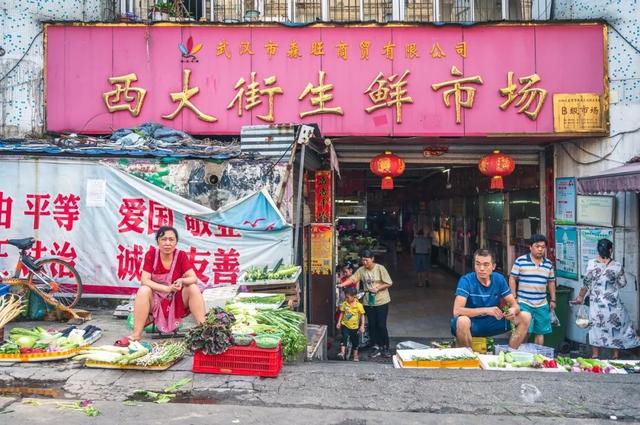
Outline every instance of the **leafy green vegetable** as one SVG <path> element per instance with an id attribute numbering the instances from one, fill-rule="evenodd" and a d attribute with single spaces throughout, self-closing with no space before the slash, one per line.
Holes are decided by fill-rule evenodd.
<path id="1" fill-rule="evenodd" d="M 205 322 L 189 330 L 186 335 L 185 340 L 188 348 L 193 352 L 201 349 L 205 354 L 220 354 L 225 352 L 232 343 L 232 332 L 231 328 L 235 321 L 234 315 L 225 311 L 224 309 L 217 307 L 210 310 L 206 318 Z"/>

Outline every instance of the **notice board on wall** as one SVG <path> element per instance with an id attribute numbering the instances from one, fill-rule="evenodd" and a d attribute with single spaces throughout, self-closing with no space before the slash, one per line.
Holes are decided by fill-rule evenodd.
<path id="1" fill-rule="evenodd" d="M 578 241 L 577 228 L 574 226 L 556 226 L 555 230 L 556 262 L 556 268 L 557 276 L 574 280 L 578 280 Z"/>
<path id="2" fill-rule="evenodd" d="M 576 202 L 577 220 L 578 224 L 587 225 L 609 227 L 614 227 L 615 200 L 615 196 L 604 196 L 578 195 Z"/>
<path id="3" fill-rule="evenodd" d="M 581 228 L 579 231 L 579 249 L 580 271 L 580 275 L 584 276 L 586 273 L 588 261 L 595 258 L 598 254 L 597 249 L 597 244 L 598 240 L 605 238 L 613 242 L 614 233 L 612 228 Z"/>

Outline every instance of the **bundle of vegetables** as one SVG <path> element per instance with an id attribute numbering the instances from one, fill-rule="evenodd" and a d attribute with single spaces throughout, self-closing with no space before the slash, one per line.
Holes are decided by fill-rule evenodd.
<path id="1" fill-rule="evenodd" d="M 251 334 L 256 333 L 255 327 L 258 323 L 255 316 L 256 314 L 256 309 L 249 305 L 245 305 L 232 303 L 225 306 L 225 311 L 228 313 L 233 314 L 235 321 L 232 327 L 232 332 L 236 334 Z"/>
<path id="2" fill-rule="evenodd" d="M 232 343 L 232 327 L 235 321 L 235 317 L 232 313 L 228 313 L 222 308 L 216 307 L 208 312 L 205 322 L 189 330 L 186 335 L 185 340 L 188 348 L 193 352 L 201 350 L 206 354 L 220 354 L 225 352 Z"/>
<path id="3" fill-rule="evenodd" d="M 272 294 L 270 295 L 266 295 L 262 296 L 258 295 L 254 296 L 249 296 L 238 298 L 237 297 L 236 302 L 240 303 L 255 304 L 281 304 L 285 299 L 285 294 Z"/>
<path id="4" fill-rule="evenodd" d="M 22 298 L 13 294 L 9 296 L 0 297 L 0 328 L 3 328 L 6 324 L 10 322 L 16 317 L 23 312 L 25 306 L 22 301 Z"/>
<path id="5" fill-rule="evenodd" d="M 622 363 L 614 361 L 609 361 L 609 364 L 617 369 L 622 369 L 624 370 L 628 373 L 640 373 L 640 361 L 639 361 L 635 363 Z"/>
<path id="6" fill-rule="evenodd" d="M 154 344 L 151 351 L 146 355 L 135 360 L 135 364 L 139 366 L 154 366 L 170 364 L 182 358 L 187 352 L 187 348 L 185 342 L 179 341 L 181 342 L 172 342 L 161 344 Z"/>
<path id="7" fill-rule="evenodd" d="M 269 270 L 269 266 L 260 267 L 254 266 L 250 267 L 246 270 L 245 277 L 246 281 L 251 282 L 266 280 L 280 280 L 293 277 L 298 272 L 298 267 L 294 265 L 282 265 L 282 260 L 280 260 L 273 269 Z"/>
<path id="8" fill-rule="evenodd" d="M 412 355 L 410 360 L 419 361 L 445 361 L 468 360 L 474 360 L 478 357 L 474 354 L 470 354 L 462 353 L 460 354 L 448 354 L 442 355 L 426 356 Z"/>
<path id="9" fill-rule="evenodd" d="M 298 353 L 302 352 L 306 349 L 307 343 L 306 335 L 301 331 L 300 327 L 303 323 L 304 319 L 301 315 L 286 309 L 278 309 L 274 310 L 259 310 L 256 314 L 257 323 L 274 326 L 282 333 L 282 348 L 285 359 L 290 360 L 294 358 Z"/>
<path id="10" fill-rule="evenodd" d="M 596 359 L 586 359 L 579 357 L 576 359 L 577 365 L 572 366 L 571 371 L 574 372 L 608 373 L 611 373 L 615 368 L 600 360 Z"/>
<path id="11" fill-rule="evenodd" d="M 89 360 L 98 362 L 111 363 L 119 365 L 128 365 L 135 364 L 136 360 L 145 356 L 151 351 L 148 349 L 138 341 L 131 341 L 128 347 L 119 347 L 106 345 L 98 347 L 90 347 L 82 352 L 77 356 L 73 357 L 74 360 Z"/>
<path id="12" fill-rule="evenodd" d="M 7 354 L 24 354 L 54 352 L 63 352 L 86 345 L 83 335 L 84 331 L 78 330 L 70 332 L 68 336 L 64 336 L 61 332 L 51 333 L 40 327 L 30 329 L 15 327 L 9 333 L 9 340 L 0 347 L 0 353 Z"/>

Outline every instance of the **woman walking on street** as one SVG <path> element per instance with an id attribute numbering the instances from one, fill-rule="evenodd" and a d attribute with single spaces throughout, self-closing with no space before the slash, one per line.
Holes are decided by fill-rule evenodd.
<path id="1" fill-rule="evenodd" d="M 592 348 L 592 357 L 598 358 L 600 354 L 600 348 L 612 348 L 612 359 L 618 359 L 620 349 L 632 349 L 640 346 L 640 339 L 633 328 L 632 323 L 619 295 L 619 290 L 627 284 L 622 265 L 618 262 L 612 259 L 613 243 L 607 239 L 602 239 L 597 242 L 598 257 L 589 261 L 586 274 L 583 280 L 583 285 L 576 299 L 570 302 L 574 304 L 583 304 L 587 292 L 590 298 L 589 313 L 589 341 Z"/>

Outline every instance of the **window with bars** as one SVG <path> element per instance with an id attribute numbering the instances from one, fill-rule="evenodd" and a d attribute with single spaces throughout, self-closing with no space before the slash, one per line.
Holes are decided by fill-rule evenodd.
<path id="1" fill-rule="evenodd" d="M 493 21 L 502 20 L 502 0 L 474 0 L 474 21 Z"/>
<path id="2" fill-rule="evenodd" d="M 404 20 L 411 22 L 428 22 L 435 21 L 434 8 L 434 4 L 433 0 L 404 0 L 405 12 Z"/>
<path id="3" fill-rule="evenodd" d="M 509 0 L 508 11 L 508 20 L 532 20 L 532 0 Z"/>
<path id="4" fill-rule="evenodd" d="M 308 0 L 306 1 L 295 1 L 295 19 L 293 19 L 297 22 L 305 22 L 303 23 L 318 21 L 322 20 L 322 7 L 321 0 Z"/>
<path id="5" fill-rule="evenodd" d="M 473 20 L 471 2 L 473 0 L 440 0 L 440 10 L 441 20 L 447 22 L 464 22 Z"/>
<path id="6" fill-rule="evenodd" d="M 129 19 L 158 20 L 190 20 L 224 22 L 281 22 L 289 20 L 305 23 L 319 21 L 326 16 L 330 21 L 343 22 L 373 21 L 386 22 L 393 20 L 394 9 L 400 11 L 396 18 L 409 22 L 431 22 L 438 21 L 451 22 L 492 21 L 505 19 L 522 21 L 548 19 L 551 0 L 326 0 L 136 0 L 113 0 L 116 4 L 120 3 L 120 15 L 127 15 Z"/>

